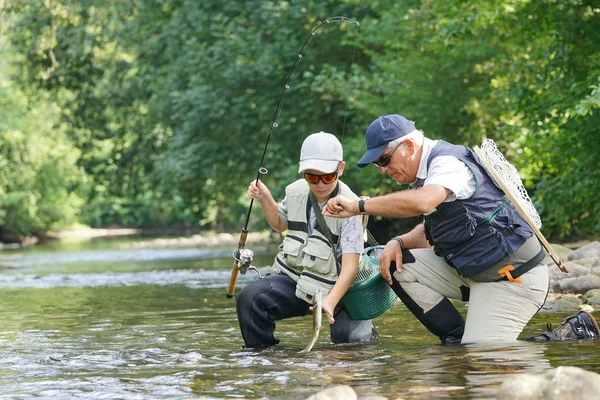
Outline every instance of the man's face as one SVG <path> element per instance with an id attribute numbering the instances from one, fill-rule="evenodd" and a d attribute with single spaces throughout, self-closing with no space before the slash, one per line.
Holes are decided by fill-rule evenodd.
<path id="1" fill-rule="evenodd" d="M 399 145 L 388 146 L 377 161 L 373 163 L 379 168 L 380 172 L 386 174 L 400 184 L 409 184 L 415 181 L 418 169 L 418 162 L 415 158 L 415 148 L 414 143 L 410 140 L 406 140 Z"/>

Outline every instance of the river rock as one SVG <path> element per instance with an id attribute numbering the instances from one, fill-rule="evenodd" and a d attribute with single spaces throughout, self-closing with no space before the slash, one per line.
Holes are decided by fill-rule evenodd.
<path id="1" fill-rule="evenodd" d="M 600 305 L 600 289 L 593 289 L 585 293 L 585 295 L 586 303 L 592 305 L 592 306 L 596 306 Z"/>
<path id="2" fill-rule="evenodd" d="M 589 304 L 582 304 L 577 307 L 578 309 L 579 310 L 584 311 L 590 313 L 592 313 L 596 310 Z"/>
<path id="3" fill-rule="evenodd" d="M 344 385 L 338 385 L 323 390 L 309 397 L 307 400 L 357 400 L 358 398 L 356 393 L 350 386 Z"/>
<path id="4" fill-rule="evenodd" d="M 558 256 L 560 260 L 564 261 L 563 262 L 567 260 L 569 255 L 573 250 L 571 248 L 558 244 L 553 244 L 555 243 L 551 244 L 552 248 Z M 545 263 L 550 266 L 554 264 L 554 262 L 548 253 L 547 255 L 546 253 Z"/>
<path id="5" fill-rule="evenodd" d="M 567 278 L 577 277 L 590 274 L 590 268 L 576 263 L 568 261 L 564 263 L 566 268 L 569 272 L 566 274 L 561 270 L 552 264 L 553 265 L 548 265 L 549 269 L 549 275 L 550 279 L 556 281 L 561 280 Z"/>
<path id="6" fill-rule="evenodd" d="M 589 257 L 587 258 L 581 258 L 577 260 L 575 260 L 576 263 L 580 265 L 590 267 L 598 262 L 598 260 L 600 260 L 598 257 Z"/>
<path id="7" fill-rule="evenodd" d="M 553 288 L 554 292 L 566 293 L 583 294 L 587 292 L 592 289 L 596 289 L 600 288 L 600 276 L 590 274 L 579 277 L 573 278 L 568 278 L 558 281 L 554 283 Z"/>
<path id="8" fill-rule="evenodd" d="M 549 294 L 548 297 L 540 310 L 540 311 L 545 312 L 571 311 L 575 311 L 582 303 L 579 297 L 572 294 L 565 294 L 567 295 L 559 294 Z"/>
<path id="9" fill-rule="evenodd" d="M 600 275 L 600 259 L 596 259 L 590 266 L 590 269 L 591 273 L 595 274 Z"/>
<path id="10" fill-rule="evenodd" d="M 568 259 L 570 261 L 586 258 L 600 258 L 600 242 L 595 241 L 573 251 L 569 254 Z"/>
<path id="11" fill-rule="evenodd" d="M 600 398 L 600 375 L 577 367 L 560 367 L 546 371 L 540 374 L 525 374 L 515 375 L 510 377 L 500 385 L 496 396 L 496 400 L 596 400 Z"/>

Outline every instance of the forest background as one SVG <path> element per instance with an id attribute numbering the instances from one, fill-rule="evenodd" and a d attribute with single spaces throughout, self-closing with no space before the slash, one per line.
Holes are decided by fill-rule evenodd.
<path id="1" fill-rule="evenodd" d="M 287 76 L 307 36 L 316 25 L 330 16 L 343 15 L 360 21 L 360 28 L 353 24 L 328 24 L 313 38 L 292 79 L 264 164 L 270 171 L 263 178 L 277 199 L 282 198 L 285 185 L 298 178 L 297 164 L 301 142 L 308 134 L 322 130 L 336 134 L 343 142 L 347 167 L 343 178 L 357 193 L 373 196 L 399 189 L 375 168 L 358 169 L 355 164 L 364 151 L 364 133 L 370 122 L 379 115 L 399 113 L 414 121 L 428 137 L 470 146 L 480 145 L 483 138 L 492 138 L 519 171 L 544 223 L 543 232 L 553 239 L 600 235 L 600 7 L 596 1 L 577 0 L 419 1 L 238 1 L 226 0 L 102 1 L 0 0 L 0 242 L 10 242 L 79 224 L 97 227 L 180 228 L 236 232 L 243 226 L 249 203 L 245 189 L 256 176 L 270 124 Z M 405 228 L 400 220 L 371 220 L 381 233 Z M 250 229 L 267 228 L 255 206 Z"/>

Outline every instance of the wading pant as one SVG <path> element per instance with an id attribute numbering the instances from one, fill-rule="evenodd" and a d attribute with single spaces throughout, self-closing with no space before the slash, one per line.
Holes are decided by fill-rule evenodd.
<path id="1" fill-rule="evenodd" d="M 392 287 L 400 299 L 429 331 L 440 338 L 442 343 L 471 343 L 489 341 L 515 341 L 525 326 L 541 307 L 545 301 L 549 286 L 548 267 L 542 262 L 520 277 L 522 284 L 505 281 L 495 281 L 500 278 L 497 272 L 501 266 L 493 267 L 472 278 L 464 278 L 442 258 L 435 255 L 432 249 L 404 250 L 402 271 L 398 273 L 394 262 L 390 267 L 393 277 Z M 503 265 L 511 264 L 516 268 L 534 257 L 542 249 L 535 235 L 506 260 Z M 469 302 L 466 321 L 448 299 L 455 299 Z"/>
<path id="2" fill-rule="evenodd" d="M 236 309 L 241 332 L 247 348 L 258 348 L 271 346 L 279 343 L 279 339 L 274 337 L 275 321 L 293 317 L 303 316 L 310 312 L 308 303 L 296 297 L 296 284 L 294 280 L 284 275 L 269 275 L 250 284 L 241 290 L 236 299 Z M 363 341 L 368 341 L 372 338 L 373 328 L 372 320 L 363 320 L 357 321 L 351 320 L 346 310 L 344 309 L 335 315 L 335 323 L 330 325 L 331 339 L 332 343 L 345 343 Z"/>

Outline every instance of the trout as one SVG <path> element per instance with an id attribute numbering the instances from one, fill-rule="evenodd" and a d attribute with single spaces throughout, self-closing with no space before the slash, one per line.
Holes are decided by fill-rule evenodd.
<path id="1" fill-rule="evenodd" d="M 313 332 L 312 338 L 307 347 L 298 353 L 306 353 L 310 351 L 317 340 L 321 329 L 322 313 L 322 295 L 320 290 L 317 290 L 313 299 Z"/>

